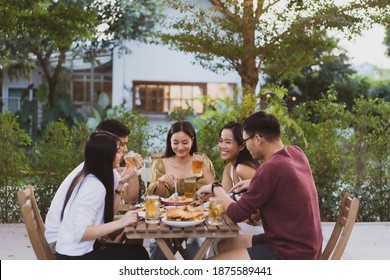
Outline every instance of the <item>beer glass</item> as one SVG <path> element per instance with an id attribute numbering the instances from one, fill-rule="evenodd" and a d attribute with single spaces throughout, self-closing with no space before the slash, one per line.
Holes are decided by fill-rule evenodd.
<path id="1" fill-rule="evenodd" d="M 196 177 L 189 177 L 184 179 L 184 195 L 188 198 L 192 198 L 194 199 L 196 195 Z"/>
<path id="2" fill-rule="evenodd" d="M 220 225 L 223 223 L 223 219 L 222 215 L 224 211 L 222 203 L 218 198 L 214 197 L 210 197 L 209 200 L 209 208 L 208 223 L 211 225 Z"/>
<path id="3" fill-rule="evenodd" d="M 195 152 L 194 154 L 193 152 L 192 167 L 192 175 L 196 177 L 201 177 L 202 175 L 202 170 L 204 162 L 204 155 L 201 153 Z"/>
<path id="4" fill-rule="evenodd" d="M 146 223 L 154 224 L 159 222 L 159 196 L 155 195 L 148 195 L 147 197 L 146 195 L 145 208 L 145 219 Z"/>

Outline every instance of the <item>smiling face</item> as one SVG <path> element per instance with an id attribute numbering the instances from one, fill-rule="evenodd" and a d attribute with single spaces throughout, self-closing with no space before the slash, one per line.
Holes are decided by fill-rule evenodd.
<path id="1" fill-rule="evenodd" d="M 230 163 L 235 163 L 236 160 L 240 152 L 244 147 L 237 142 L 234 137 L 233 133 L 231 129 L 223 129 L 220 137 L 218 146 L 222 160 L 232 162 Z"/>
<path id="2" fill-rule="evenodd" d="M 184 132 L 183 131 L 179 131 L 179 132 L 173 134 L 171 138 L 171 145 L 172 149 L 176 155 L 176 156 L 180 157 L 184 157 L 189 156 L 192 145 L 192 140 L 190 136 Z"/>

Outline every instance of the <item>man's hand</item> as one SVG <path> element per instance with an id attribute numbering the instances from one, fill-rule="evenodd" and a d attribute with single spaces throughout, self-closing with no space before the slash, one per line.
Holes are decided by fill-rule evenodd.
<path id="1" fill-rule="evenodd" d="M 208 184 L 203 186 L 197 190 L 197 196 L 204 202 L 208 200 L 209 198 L 209 197 L 213 196 L 213 194 L 211 190 L 211 185 L 213 184 Z"/>
<path id="2" fill-rule="evenodd" d="M 229 193 L 234 191 L 236 193 L 241 193 L 247 190 L 249 187 L 251 180 L 252 179 L 249 179 L 241 181 L 232 187 L 229 191 Z"/>

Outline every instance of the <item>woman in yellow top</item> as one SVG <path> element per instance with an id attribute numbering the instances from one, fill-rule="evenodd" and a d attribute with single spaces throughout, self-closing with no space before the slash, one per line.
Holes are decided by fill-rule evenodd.
<path id="1" fill-rule="evenodd" d="M 163 157 L 154 161 L 152 167 L 152 178 L 150 183 L 146 190 L 146 194 L 156 194 L 162 197 L 169 197 L 175 192 L 174 187 L 174 183 L 176 180 L 179 195 L 183 195 L 184 178 L 192 177 L 192 156 L 194 152 L 197 152 L 197 143 L 195 130 L 192 124 L 187 121 L 178 121 L 172 125 L 168 132 L 165 152 Z M 202 172 L 202 176 L 197 178 L 197 189 L 204 185 L 214 182 L 215 172 L 213 165 L 210 159 L 205 156 Z"/>

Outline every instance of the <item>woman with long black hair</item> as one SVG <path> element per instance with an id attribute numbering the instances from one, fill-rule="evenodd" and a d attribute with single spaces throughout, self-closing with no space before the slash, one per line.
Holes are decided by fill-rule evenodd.
<path id="1" fill-rule="evenodd" d="M 117 167 L 122 157 L 122 151 L 120 148 L 121 141 L 116 136 L 108 132 L 102 131 L 92 133 L 87 142 L 85 148 L 85 162 L 83 168 L 74 178 L 71 182 L 65 198 L 61 214 L 61 223 L 56 248 L 57 259 L 149 259 L 149 255 L 144 247 L 139 245 L 134 245 L 114 243 L 102 243 L 96 241 L 115 231 L 123 229 L 124 227 L 137 221 L 137 215 L 135 211 L 129 211 L 118 220 L 114 220 L 114 183 L 113 168 Z"/>

